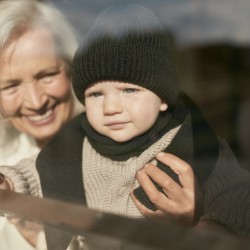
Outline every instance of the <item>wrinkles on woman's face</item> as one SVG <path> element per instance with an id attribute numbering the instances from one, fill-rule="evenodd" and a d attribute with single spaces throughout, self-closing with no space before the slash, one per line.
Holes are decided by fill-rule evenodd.
<path id="1" fill-rule="evenodd" d="M 73 103 L 71 88 L 70 78 L 67 73 L 67 65 L 56 55 L 56 45 L 49 31 L 45 29 L 41 28 L 26 33 L 12 45 L 7 48 L 6 52 L 0 59 L 1 68 L 0 69 L 0 110 L 4 117 L 9 119 L 13 125 L 17 129 L 33 137 L 38 140 L 45 140 L 52 137 L 72 115 Z"/>

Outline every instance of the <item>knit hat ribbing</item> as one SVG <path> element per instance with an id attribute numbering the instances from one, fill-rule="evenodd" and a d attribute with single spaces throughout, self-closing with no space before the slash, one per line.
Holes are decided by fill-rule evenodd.
<path id="1" fill-rule="evenodd" d="M 127 82 L 139 85 L 150 90 L 156 94 L 170 106 L 174 104 L 177 98 L 178 92 L 178 83 L 175 70 L 171 56 L 172 52 L 172 47 L 169 35 L 157 18 L 151 11 L 144 7 L 136 5 L 128 5 L 120 4 L 105 9 L 97 18 L 93 26 L 86 35 L 81 45 L 76 52 L 74 58 L 73 63 L 72 82 L 75 93 L 80 102 L 84 103 L 84 92 L 90 85 L 99 81 L 110 80 Z"/>

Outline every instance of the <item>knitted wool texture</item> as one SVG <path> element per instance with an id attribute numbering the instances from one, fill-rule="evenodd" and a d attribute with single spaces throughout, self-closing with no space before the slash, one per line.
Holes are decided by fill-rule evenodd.
<path id="1" fill-rule="evenodd" d="M 98 16 L 94 25 L 86 35 L 82 43 L 74 55 L 72 79 L 73 87 L 76 95 L 80 102 L 84 103 L 84 92 L 90 85 L 99 81 L 118 81 L 132 83 L 141 86 L 150 90 L 156 94 L 170 106 L 174 104 L 177 98 L 178 92 L 178 83 L 176 73 L 171 54 L 172 52 L 172 46 L 170 36 L 158 19 L 152 12 L 144 7 L 136 5 L 124 5 L 120 4 L 106 9 Z"/>
<path id="2" fill-rule="evenodd" d="M 84 172 L 83 176 L 85 191 L 88 207 L 102 211 L 130 217 L 138 218 L 143 217 L 132 200 L 130 193 L 139 186 L 139 184 L 135 177 L 136 173 L 147 163 L 152 161 L 155 157 L 157 153 L 165 149 L 169 145 L 176 134 L 179 130 L 181 125 L 172 129 L 161 137 L 162 138 L 153 144 L 138 157 L 132 157 L 124 161 L 114 161 L 107 157 L 101 155 L 92 147 L 87 138 L 84 139 L 82 163 L 84 167 Z"/>

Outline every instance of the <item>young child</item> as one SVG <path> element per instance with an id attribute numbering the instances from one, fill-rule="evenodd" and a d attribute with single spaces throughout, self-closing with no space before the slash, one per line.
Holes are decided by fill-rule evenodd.
<path id="1" fill-rule="evenodd" d="M 141 6 L 130 5 L 126 6 L 119 5 L 106 9 L 101 13 L 76 52 L 73 63 L 73 88 L 78 99 L 85 105 L 86 111 L 64 127 L 42 151 L 35 160 L 27 160 L 17 164 L 15 170 L 1 167 L 0 171 L 14 186 L 14 191 L 38 194 L 47 197 L 84 204 L 92 208 L 103 211 L 136 218 L 143 217 L 130 196 L 132 191 L 140 202 L 150 209 L 157 210 L 138 183 L 135 177 L 137 172 L 146 164 L 153 161 L 174 180 L 175 187 L 182 188 L 184 181 L 179 172 L 171 166 L 165 166 L 156 160 L 157 153 L 164 151 L 173 154 L 185 161 L 191 166 L 196 177 L 204 192 L 204 210 L 202 214 L 192 213 L 192 220 L 204 219 L 217 222 L 237 233 L 246 235 L 250 233 L 250 216 L 246 206 L 250 206 L 250 174 L 238 166 L 237 162 L 227 144 L 216 136 L 203 118 L 198 108 L 185 94 L 179 91 L 175 68 L 171 55 L 172 51 L 169 35 L 152 12 Z M 59 235 L 55 244 L 49 242 L 48 250 L 59 244 L 59 239 L 64 240 L 64 247 L 69 243 L 70 238 Z M 170 194 L 171 190 L 163 190 L 156 184 L 157 188 L 166 194 L 166 199 L 170 200 L 174 193 Z M 190 186 L 195 186 L 195 178 L 193 178 Z M 43 191 L 39 194 L 39 188 Z"/>

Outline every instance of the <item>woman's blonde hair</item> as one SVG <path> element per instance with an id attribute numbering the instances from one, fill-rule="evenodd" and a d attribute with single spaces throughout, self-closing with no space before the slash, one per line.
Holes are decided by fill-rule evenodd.
<path id="1" fill-rule="evenodd" d="M 78 45 L 78 41 L 76 33 L 71 25 L 67 19 L 59 10 L 54 7 L 52 3 L 41 2 L 34 0 L 2 0 L 0 3 L 0 55 L 4 54 L 4 49 L 14 42 L 24 33 L 28 30 L 38 27 L 44 27 L 50 30 L 55 40 L 57 47 L 58 56 L 68 62 L 71 62 L 75 51 Z"/>

